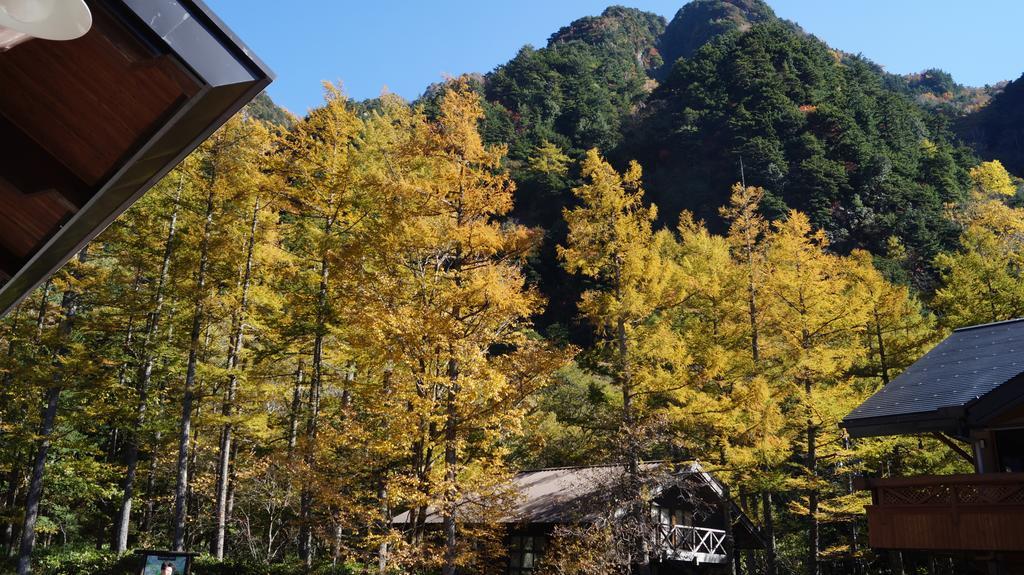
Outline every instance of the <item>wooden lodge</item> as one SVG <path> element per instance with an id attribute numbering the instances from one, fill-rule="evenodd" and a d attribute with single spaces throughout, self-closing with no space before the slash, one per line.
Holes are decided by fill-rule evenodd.
<path id="1" fill-rule="evenodd" d="M 642 465 L 642 472 L 652 483 L 650 491 L 653 497 L 649 504 L 651 516 L 649 540 L 653 543 L 654 552 L 647 571 L 653 575 L 730 573 L 737 550 L 765 548 L 759 530 L 739 508 L 729 500 L 724 486 L 695 462 L 676 467 L 651 463 Z M 504 573 L 511 575 L 528 575 L 534 572 L 548 549 L 557 526 L 584 525 L 598 520 L 598 516 L 610 511 L 600 509 L 608 499 L 604 494 L 616 489 L 626 472 L 623 465 L 552 468 L 521 472 L 512 479 L 517 503 L 513 512 L 495 521 L 505 526 L 507 555 Z M 429 509 L 425 522 L 428 527 L 439 527 L 441 516 Z M 410 514 L 406 512 L 394 518 L 394 524 L 405 525 L 410 524 Z"/>
<path id="2" fill-rule="evenodd" d="M 959 329 L 849 414 L 841 424 L 854 437 L 914 434 L 927 434 L 938 438 L 970 462 L 975 472 L 962 475 L 866 478 L 860 481 L 860 488 L 871 490 L 872 502 L 867 508 L 869 544 L 876 550 L 921 551 L 938 555 L 966 557 L 986 560 L 995 572 L 1019 572 L 1024 554 L 1024 320 L 1020 319 Z"/>

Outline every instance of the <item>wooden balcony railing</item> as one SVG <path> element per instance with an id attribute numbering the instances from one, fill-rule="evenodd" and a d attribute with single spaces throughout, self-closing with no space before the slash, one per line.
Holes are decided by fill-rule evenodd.
<path id="1" fill-rule="evenodd" d="M 899 478 L 860 480 L 859 487 L 872 491 L 872 504 L 866 507 L 870 546 L 880 549 L 907 549 L 969 551 L 1024 551 L 1024 473 L 995 473 L 941 476 L 923 476 Z"/>
<path id="2" fill-rule="evenodd" d="M 666 559 L 703 563 L 724 563 L 728 561 L 728 557 L 725 546 L 726 531 L 722 530 L 682 525 L 667 525 L 663 524 L 658 527 L 657 542 Z"/>

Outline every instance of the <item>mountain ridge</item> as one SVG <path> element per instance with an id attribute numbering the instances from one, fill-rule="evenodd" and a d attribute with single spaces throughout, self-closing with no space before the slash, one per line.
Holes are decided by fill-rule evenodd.
<path id="1" fill-rule="evenodd" d="M 900 76 L 861 56 L 837 50 L 793 23 L 779 18 L 763 0 L 695 0 L 682 6 L 671 20 L 634 8 L 611 6 L 598 15 L 580 18 L 556 30 L 543 48 L 524 47 L 511 60 L 471 80 L 485 99 L 486 118 L 480 126 L 486 142 L 509 145 L 508 166 L 519 188 L 514 218 L 547 230 L 547 240 L 535 268 L 555 299 L 572 300 L 573 282 L 560 273 L 553 248 L 564 238 L 560 212 L 574 201 L 569 190 L 579 182 L 575 164 L 590 147 L 600 148 L 618 166 L 636 158 L 644 168 L 648 199 L 660 205 L 663 225 L 673 225 L 680 212 L 690 211 L 721 231 L 718 207 L 726 202 L 731 184 L 741 180 L 766 188 L 763 212 L 778 219 L 791 208 L 807 212 L 815 225 L 825 229 L 837 251 L 865 248 L 883 258 L 893 235 L 905 245 L 907 256 L 900 264 L 920 289 L 927 291 L 934 280 L 933 256 L 956 245 L 955 225 L 945 216 L 944 205 L 963 200 L 970 185 L 967 170 L 981 159 L 1012 158 L 1014 140 L 1024 129 L 1002 130 L 993 120 L 990 106 L 1002 100 L 1004 108 L 1016 109 L 1018 84 L 1004 97 L 996 87 L 974 88 L 960 85 L 947 73 L 937 68 Z M 566 174 L 541 173 L 532 166 L 537 151 L 550 143 L 570 159 Z M 421 99 L 428 104 L 442 92 L 435 85 Z M 1006 162 L 1012 171 L 1024 170 L 1023 160 Z"/>
<path id="2" fill-rule="evenodd" d="M 514 218 L 548 231 L 534 270 L 551 302 L 548 319 L 558 322 L 570 316 L 579 287 L 559 269 L 555 248 L 565 237 L 560 213 L 575 201 L 568 190 L 580 182 L 574 166 L 588 148 L 597 147 L 619 167 L 636 158 L 643 167 L 648 200 L 659 205 L 660 225 L 674 226 L 681 211 L 692 212 L 716 231 L 725 231 L 717 209 L 727 201 L 731 185 L 742 180 L 766 189 L 762 210 L 768 218 L 781 218 L 791 209 L 803 210 L 841 253 L 862 247 L 884 260 L 895 237 L 902 246 L 898 262 L 889 266 L 926 293 L 936 284 L 935 255 L 958 246 L 957 226 L 948 218 L 945 205 L 965 200 L 970 186 L 968 170 L 980 161 L 957 128 L 963 118 L 984 109 L 992 90 L 962 86 L 938 68 L 902 77 L 861 56 L 836 50 L 795 23 L 777 17 L 769 5 L 759 0 L 697 0 L 684 5 L 656 38 L 659 16 L 634 9 L 611 7 L 598 16 L 582 18 L 559 29 L 543 48 L 527 48 L 483 77 L 480 90 L 487 102 L 486 139 L 509 146 L 508 165 L 519 188 Z M 568 173 L 555 177 L 532 168 L 537 149 L 553 144 L 571 160 Z"/>

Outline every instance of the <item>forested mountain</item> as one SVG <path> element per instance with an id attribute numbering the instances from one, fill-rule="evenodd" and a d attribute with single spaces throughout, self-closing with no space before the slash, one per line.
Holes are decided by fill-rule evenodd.
<path id="1" fill-rule="evenodd" d="M 992 94 L 1001 89 L 1003 82 L 995 86 L 971 87 L 957 83 L 950 73 L 934 68 L 917 73 L 904 75 L 884 73 L 883 78 L 885 87 L 912 96 L 918 104 L 932 112 L 943 113 L 953 118 L 976 111 L 984 106 L 990 101 Z"/>
<path id="2" fill-rule="evenodd" d="M 944 214 L 944 204 L 964 200 L 968 184 L 967 169 L 977 162 L 972 151 L 954 134 L 951 125 L 986 102 L 992 90 L 963 87 L 939 69 L 900 77 L 861 57 L 834 50 L 793 23 L 779 19 L 761 0 L 698 0 L 684 5 L 667 26 L 660 17 L 631 8 L 611 7 L 598 16 L 580 19 L 555 33 L 544 48 L 524 47 L 512 60 L 480 78 L 479 85 L 489 104 L 482 130 L 488 142 L 509 144 L 509 165 L 520 189 L 514 217 L 549 231 L 544 250 L 532 266 L 552 300 L 544 323 L 566 322 L 579 287 L 555 265 L 553 248 L 564 235 L 560 212 L 573 201 L 565 192 L 576 179 L 572 170 L 552 173 L 551 154 L 578 161 L 591 146 L 604 151 L 618 166 L 633 158 L 644 165 L 649 197 L 660 206 L 659 221 L 671 226 L 684 209 L 722 230 L 718 209 L 726 200 L 731 184 L 741 180 L 766 189 L 763 210 L 774 219 L 794 208 L 807 212 L 813 224 L 824 228 L 838 251 L 865 248 L 883 257 L 893 236 L 902 244 L 898 273 L 928 291 L 935 282 L 934 255 L 956 244 L 957 228 Z M 989 141 L 1003 133 L 992 128 Z"/>
<path id="3" fill-rule="evenodd" d="M 270 124 L 285 127 L 289 127 L 294 123 L 295 119 L 290 113 L 277 105 L 273 101 L 265 92 L 260 92 L 247 107 L 247 113 L 254 118 Z"/>
<path id="4" fill-rule="evenodd" d="M 486 76 L 485 89 L 487 99 L 501 105 L 496 113 L 506 124 L 506 131 L 487 134 L 493 140 L 507 140 L 511 145 L 511 157 L 515 160 L 526 160 L 542 142 L 551 142 L 562 148 L 580 150 L 592 147 L 611 149 L 620 142 L 623 121 L 643 100 L 652 85 L 650 75 L 662 62 L 655 45 L 666 24 L 661 17 L 634 9 L 615 7 L 608 9 L 600 16 L 580 20 L 554 34 L 545 48 L 525 47 L 510 61 Z"/>
<path id="5" fill-rule="evenodd" d="M 967 187 L 966 168 L 971 165 L 970 153 L 955 144 L 944 126 L 900 93 L 887 89 L 876 69 L 859 58 L 842 55 L 815 38 L 779 21 L 753 25 L 747 32 L 725 34 L 698 50 L 692 58 L 681 60 L 654 94 L 618 153 L 639 159 L 648 171 L 652 198 L 672 217 L 683 208 L 705 219 L 714 220 L 725 189 L 738 180 L 767 189 L 764 207 L 770 217 L 777 217 L 792 207 L 809 214 L 814 224 L 828 230 L 834 246 L 845 251 L 859 246 L 880 254 L 890 235 L 902 239 L 915 262 L 927 262 L 955 240 L 955 231 L 942 213 L 943 204 L 963 199 Z"/>

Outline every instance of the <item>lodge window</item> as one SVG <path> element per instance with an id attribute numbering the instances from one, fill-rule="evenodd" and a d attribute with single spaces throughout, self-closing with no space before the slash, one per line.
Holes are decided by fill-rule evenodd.
<path id="1" fill-rule="evenodd" d="M 511 536 L 509 540 L 509 554 L 508 575 L 521 575 L 532 574 L 537 567 L 539 560 L 545 549 L 545 536 Z"/>
<path id="2" fill-rule="evenodd" d="M 678 525 L 692 526 L 692 513 L 681 509 L 652 505 L 651 509 L 652 519 L 655 523 L 670 527 Z"/>
<path id="3" fill-rule="evenodd" d="M 995 448 L 999 463 L 999 472 L 1024 472 L 1024 429 L 995 430 Z"/>

